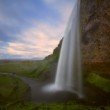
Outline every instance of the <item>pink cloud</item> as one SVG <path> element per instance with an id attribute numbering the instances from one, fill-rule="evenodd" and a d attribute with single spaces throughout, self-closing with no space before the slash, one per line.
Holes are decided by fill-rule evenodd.
<path id="1" fill-rule="evenodd" d="M 60 24 L 56 26 L 50 24 L 50 23 L 43 22 L 33 21 L 33 23 L 32 27 L 29 27 L 24 30 L 20 33 L 16 35 L 12 35 L 15 37 L 21 39 L 15 42 L 11 42 L 7 45 L 10 45 L 6 48 L 6 52 L 13 55 L 21 55 L 25 57 L 44 57 L 50 54 L 52 54 L 53 51 L 57 46 L 62 37 L 63 35 L 64 37 L 64 31 L 67 24 L 68 18 L 69 18 L 72 7 L 73 6 L 69 3 L 67 4 L 63 4 L 62 8 L 60 5 L 62 4 L 60 4 L 56 5 L 57 9 L 61 15 L 62 16 L 62 20 Z M 47 0 L 45 1 L 51 2 L 51 0 Z M 56 0 L 52 0 L 53 2 Z"/>
<path id="2" fill-rule="evenodd" d="M 20 39 L 20 43 L 19 41 L 17 42 L 13 42 L 9 43 L 9 48 L 8 46 L 7 52 L 13 54 L 26 55 L 24 54 L 29 55 L 35 57 L 35 56 L 44 57 L 52 53 L 54 48 L 56 48 L 62 35 L 60 34 L 63 33 L 63 26 L 59 26 L 57 29 L 55 26 L 51 26 L 48 24 L 44 23 L 40 23 L 38 24 L 34 23 L 34 26 L 31 27 L 26 29 L 26 30 L 21 33 L 17 35 L 16 34 L 16 38 L 19 38 Z"/>

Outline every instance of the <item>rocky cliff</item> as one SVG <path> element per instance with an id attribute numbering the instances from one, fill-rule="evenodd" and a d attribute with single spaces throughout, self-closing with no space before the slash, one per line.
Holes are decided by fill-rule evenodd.
<path id="1" fill-rule="evenodd" d="M 110 4 L 109 0 L 81 0 L 81 32 L 82 32 L 81 39 L 82 39 L 81 43 L 82 51 L 82 56 L 83 62 L 110 62 L 110 48 L 109 50 L 110 44 Z M 54 50 L 53 55 L 58 54 L 60 50 L 61 45 L 61 41 L 60 43 L 56 49 Z M 48 57 L 46 57 L 46 59 L 53 56 L 52 55 Z"/>
<path id="2" fill-rule="evenodd" d="M 110 48 L 109 50 L 110 44 L 110 1 L 108 0 L 81 0 L 81 20 L 82 38 L 82 48 L 83 60 L 86 62 L 109 62 L 110 60 Z"/>

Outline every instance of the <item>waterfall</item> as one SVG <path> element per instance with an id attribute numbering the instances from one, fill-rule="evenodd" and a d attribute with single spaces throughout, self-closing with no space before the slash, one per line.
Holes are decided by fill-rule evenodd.
<path id="1" fill-rule="evenodd" d="M 82 81 L 81 60 L 80 43 L 80 0 L 76 0 L 75 3 L 73 10 L 68 23 L 62 44 L 59 60 L 57 70 L 55 82 L 55 88 L 59 90 L 71 91 L 72 92 L 76 94 L 80 97 L 82 97 L 83 94 L 82 89 Z"/>
<path id="2" fill-rule="evenodd" d="M 72 13 L 69 20 L 68 25 L 65 32 L 64 37 L 62 44 L 58 65 L 57 70 L 55 81 L 55 83 L 51 85 L 46 86 L 44 89 L 48 91 L 68 91 L 73 93 L 77 95 L 79 96 L 77 97 L 83 97 L 82 82 L 82 77 L 81 64 L 81 60 L 80 43 L 80 0 L 75 0 L 74 9 L 73 7 Z"/>

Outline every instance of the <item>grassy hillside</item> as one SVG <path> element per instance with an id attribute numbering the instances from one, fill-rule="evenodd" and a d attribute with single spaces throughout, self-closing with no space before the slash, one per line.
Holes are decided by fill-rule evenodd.
<path id="1" fill-rule="evenodd" d="M 90 74 L 89 74 L 86 80 L 88 80 L 86 81 L 93 85 L 99 88 L 105 92 L 108 93 L 110 93 L 110 79 L 105 79 L 107 78 L 101 77 L 101 76 L 97 74 L 92 73 Z"/>
<path id="2" fill-rule="evenodd" d="M 17 73 L 15 74 L 20 75 L 33 78 L 36 79 L 44 80 L 48 80 L 52 72 L 55 71 L 56 64 L 58 59 L 59 54 L 55 54 L 50 57 L 44 60 L 40 61 L 0 61 L 0 72 L 3 73 Z"/>
<path id="3" fill-rule="evenodd" d="M 31 72 L 37 68 L 40 61 L 0 61 L 0 72 L 3 73 L 1 72 L 6 73 L 15 73 L 19 75 L 27 75 L 31 73 Z"/>
<path id="4" fill-rule="evenodd" d="M 28 85 L 24 83 L 24 82 L 17 78 L 12 76 L 4 75 L 0 75 L 0 106 L 5 105 L 3 104 L 7 105 L 7 104 L 9 105 L 15 103 L 24 101 L 28 95 L 29 89 Z"/>

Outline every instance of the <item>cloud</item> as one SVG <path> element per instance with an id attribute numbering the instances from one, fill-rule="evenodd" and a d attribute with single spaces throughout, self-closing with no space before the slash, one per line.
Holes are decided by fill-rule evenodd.
<path id="1" fill-rule="evenodd" d="M 61 1 L 57 0 L 43 0 L 44 2 L 50 6 L 51 6 L 57 10 L 61 16 L 62 19 L 60 20 L 65 19 L 66 21 L 66 23 L 71 13 L 73 6 L 74 8 L 74 2 L 77 0 L 67 0 L 69 1 L 65 0 L 59 0 Z"/>
<path id="2" fill-rule="evenodd" d="M 14 33 L 17 34 L 21 31 L 22 31 L 26 28 L 31 26 L 33 20 L 39 21 L 41 22 L 45 20 L 45 21 L 49 21 L 48 20 L 52 23 L 53 23 L 52 19 L 56 17 L 57 20 L 58 14 L 58 13 L 51 8 L 48 7 L 42 3 L 42 0 L 36 0 L 38 1 L 32 0 L 25 0 L 27 1 L 23 0 L 0 0 L 0 40 L 5 41 L 8 39 L 8 40 L 13 41 L 11 40 L 16 40 L 15 38 L 10 35 Z"/>
<path id="3" fill-rule="evenodd" d="M 24 55 L 26 54 L 31 56 L 32 55 L 33 57 L 37 56 L 44 57 L 52 53 L 54 48 L 58 45 L 59 41 L 60 40 L 62 35 L 61 36 L 61 31 L 62 33 L 63 29 L 60 25 L 57 29 L 55 26 L 48 25 L 50 24 L 42 23 L 38 23 L 40 24 L 37 24 L 29 28 L 25 29 L 26 30 L 21 33 L 13 36 L 17 37 L 16 38 L 16 39 L 18 38 L 17 42 L 12 42 L 7 44 L 9 44 L 8 51 L 8 53 L 15 54 L 20 54 Z"/>
<path id="4" fill-rule="evenodd" d="M 54 3 L 58 0 L 44 0 L 44 2 L 48 3 L 49 4 Z"/>
<path id="5" fill-rule="evenodd" d="M 52 26 L 46 23 L 40 23 L 38 24 L 34 23 L 34 26 L 26 28 L 24 32 L 24 30 L 19 34 L 11 35 L 14 36 L 15 36 L 17 40 L 13 42 L 8 42 L 6 47 L 5 45 L 5 49 L 1 49 L 0 51 L 5 54 L 7 54 L 18 57 L 18 55 L 21 59 L 21 57 L 25 58 L 29 57 L 27 58 L 32 58 L 38 56 L 38 57 L 42 57 L 42 58 L 52 53 L 54 48 L 58 45 L 59 41 L 61 38 L 61 33 L 63 30 L 63 29 L 62 25 L 58 26 L 58 28 L 57 28 L 54 26 Z"/>
<path id="6" fill-rule="evenodd" d="M 1 5 L 0 3 L 0 59 L 7 58 L 34 58 L 38 57 L 39 58 L 43 58 L 48 55 L 52 53 L 54 48 L 57 46 L 60 40 L 64 35 L 64 31 L 67 24 L 68 19 L 70 15 L 71 10 L 73 6 L 72 6 L 71 2 L 75 0 L 71 0 L 68 2 L 65 0 L 60 0 L 62 1 L 56 0 L 39 0 L 35 2 L 36 1 L 32 0 L 34 2 L 30 2 L 30 0 L 27 0 L 27 2 L 23 2 L 26 0 L 16 0 L 16 3 L 14 0 L 4 0 L 9 2 L 3 2 L 0 1 Z M 13 4 L 11 5 L 10 5 L 9 1 Z M 9 3 L 9 5 L 5 5 L 8 3 Z"/>

